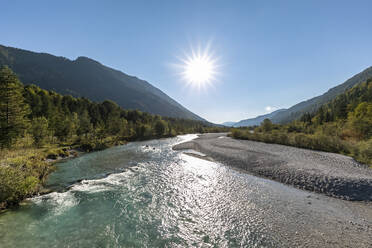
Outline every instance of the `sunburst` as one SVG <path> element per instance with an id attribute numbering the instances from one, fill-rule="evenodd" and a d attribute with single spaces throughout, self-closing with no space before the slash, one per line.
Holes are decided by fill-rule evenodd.
<path id="1" fill-rule="evenodd" d="M 197 88 L 205 88 L 209 86 L 216 81 L 216 77 L 218 73 L 217 69 L 218 67 L 217 60 L 210 51 L 209 46 L 204 50 L 198 49 L 196 53 L 194 49 L 191 49 L 191 55 L 186 55 L 184 59 L 181 59 L 182 63 L 180 66 L 181 68 L 181 74 L 183 79 L 187 84 Z"/>

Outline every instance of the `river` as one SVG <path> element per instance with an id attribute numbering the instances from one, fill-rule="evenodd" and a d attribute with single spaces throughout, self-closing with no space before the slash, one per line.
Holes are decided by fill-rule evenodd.
<path id="1" fill-rule="evenodd" d="M 207 161 L 171 149 L 173 145 L 195 138 L 197 135 L 185 135 L 173 138 L 131 143 L 102 151 L 85 154 L 80 157 L 56 164 L 58 169 L 49 177 L 47 185 L 57 191 L 49 194 L 32 198 L 16 210 L 7 211 L 0 216 L 0 247 L 241 247 L 288 247 L 299 244 L 314 246 L 329 242 L 330 246 L 339 239 L 336 235 L 330 241 L 325 238 L 327 226 L 332 225 L 339 217 L 348 218 L 348 213 L 337 210 L 351 207 L 342 201 L 296 189 L 273 181 L 251 176 L 218 163 Z M 328 220 L 328 225 L 317 225 Z"/>

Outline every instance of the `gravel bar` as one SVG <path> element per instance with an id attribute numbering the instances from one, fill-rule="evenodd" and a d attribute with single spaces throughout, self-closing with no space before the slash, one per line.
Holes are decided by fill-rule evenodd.
<path id="1" fill-rule="evenodd" d="M 176 145 L 172 148 L 176 150 L 192 149 L 205 154 L 211 158 L 226 165 L 242 169 L 256 176 L 260 176 L 294 186 L 298 188 L 311 191 L 346 200 L 361 201 L 372 201 L 372 169 L 355 161 L 350 157 L 334 153 L 322 152 L 287 146 L 275 144 L 270 144 L 254 141 L 233 139 L 227 136 L 227 134 L 215 133 L 211 134 L 202 134 L 198 138 L 191 141 Z"/>

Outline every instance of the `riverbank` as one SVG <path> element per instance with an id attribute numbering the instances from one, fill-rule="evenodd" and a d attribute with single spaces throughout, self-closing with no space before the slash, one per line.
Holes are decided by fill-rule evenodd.
<path id="1" fill-rule="evenodd" d="M 93 142 L 86 139 L 76 144 L 71 143 L 59 144 L 46 144 L 44 147 L 38 148 L 31 146 L 0 150 L 0 213 L 6 211 L 8 208 L 17 206 L 26 198 L 51 192 L 51 190 L 45 187 L 44 183 L 48 177 L 55 169 L 54 164 L 63 160 L 74 158 L 82 154 L 103 150 L 115 146 L 127 144 L 129 141 L 118 139 L 110 136 L 101 140 L 97 140 Z M 149 139 L 161 138 L 163 137 L 149 137 Z M 164 137 L 170 137 L 170 135 L 164 135 Z"/>
<path id="2" fill-rule="evenodd" d="M 68 245 L 72 247 L 107 246 L 140 247 L 167 246 L 193 247 L 197 245 L 204 247 L 370 247 L 372 243 L 370 235 L 372 228 L 372 202 L 347 201 L 297 189 L 275 181 L 253 176 L 225 165 L 206 160 L 202 153 L 191 151 L 178 152 L 170 149 L 176 144 L 190 140 L 197 135 L 189 135 L 180 137 L 139 142 L 131 142 L 124 146 L 118 146 L 98 152 L 88 153 L 55 165 L 58 169 L 49 175 L 46 186 L 57 190 L 49 194 L 31 198 L 21 204 L 19 208 L 10 210 L 0 216 L 0 234 L 2 245 L 6 247 L 62 247 Z M 193 153 L 199 155 L 200 159 L 189 156 L 184 153 Z"/>
<path id="3" fill-rule="evenodd" d="M 203 153 L 217 161 L 230 166 L 242 169 L 254 175 L 263 177 L 294 186 L 298 188 L 311 191 L 346 200 L 372 201 L 372 170 L 363 165 L 358 163 L 351 158 L 343 155 L 331 153 L 315 151 L 275 144 L 269 144 L 246 140 L 237 140 L 227 137 L 226 134 L 203 134 L 194 140 L 176 145 L 172 148 L 176 150 L 192 149 Z"/>
<path id="4" fill-rule="evenodd" d="M 0 150 L 0 213 L 5 211 L 9 208 L 18 206 L 23 200 L 29 197 L 50 193 L 51 189 L 45 188 L 44 184 L 48 177 L 55 169 L 54 164 L 67 159 L 75 158 L 83 154 L 103 150 L 115 146 L 127 144 L 129 141 L 115 139 L 109 137 L 98 142 L 83 142 L 79 144 L 48 144 L 44 147 L 38 148 L 32 147 L 9 149 Z"/>
<path id="5" fill-rule="evenodd" d="M 16 207 L 26 198 L 51 192 L 51 190 L 45 187 L 44 183 L 48 177 L 55 169 L 53 165 L 57 162 L 67 159 L 74 158 L 82 154 L 104 150 L 111 147 L 123 145 L 136 140 L 127 141 L 108 136 L 104 139 L 93 142 L 86 140 L 77 144 L 68 143 L 62 144 L 47 144 L 41 148 L 31 147 L 33 146 L 0 150 L 0 213 L 12 207 Z M 163 136 L 151 136 L 138 140 L 150 140 L 174 137 L 175 135 L 164 134 Z"/>
<path id="6" fill-rule="evenodd" d="M 126 145 L 87 154 L 54 165 L 58 169 L 49 175 L 46 186 L 56 190 L 52 193 L 29 199 L 15 209 L 11 209 L 0 216 L 0 237 L 3 247 L 62 247 L 68 245 L 72 247 L 107 246 L 140 247 L 167 246 L 193 247 L 197 245 L 206 247 L 371 247 L 372 215 L 372 202 L 347 201 L 301 190 L 275 181 L 253 176 L 249 174 L 222 164 L 208 161 L 202 154 L 192 151 L 172 151 L 172 146 L 193 139 L 197 135 L 189 135 L 166 139 L 161 139 L 139 142 L 131 142 Z"/>
<path id="7" fill-rule="evenodd" d="M 48 189 L 44 188 L 44 184 L 49 174 L 55 170 L 54 165 L 56 162 L 67 159 L 76 157 L 82 152 L 70 147 L 65 147 L 52 146 L 45 148 L 21 148 L 9 150 L 0 150 L 0 211 L 1 211 L 13 206 L 17 206 L 23 199 L 36 195 L 48 193 L 50 192 Z"/>

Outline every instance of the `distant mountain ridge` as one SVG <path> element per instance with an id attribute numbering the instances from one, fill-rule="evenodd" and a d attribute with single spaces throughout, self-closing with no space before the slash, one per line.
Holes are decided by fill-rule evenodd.
<path id="1" fill-rule="evenodd" d="M 96 101 L 112 100 L 125 109 L 136 109 L 153 114 L 158 114 L 164 116 L 205 121 L 204 119 L 188 110 L 163 92 L 146 81 L 142 80 L 106 66 L 92 59 L 85 57 L 79 57 L 75 60 L 71 60 L 63 57 L 59 57 L 45 53 L 38 53 L 20 49 L 0 45 L 0 66 L 7 65 L 15 72 L 23 83 L 28 84 L 34 84 L 42 88 L 49 90 L 53 90 L 61 94 L 68 94 L 78 97 L 85 97 L 91 100 Z"/>
<path id="2" fill-rule="evenodd" d="M 221 124 L 221 125 L 229 127 L 231 127 L 237 122 L 225 122 Z"/>
<path id="3" fill-rule="evenodd" d="M 321 95 L 299 103 L 287 109 L 281 109 L 265 115 L 257 116 L 258 117 L 239 121 L 233 125 L 234 127 L 249 126 L 259 125 L 262 121 L 266 118 L 270 119 L 273 123 L 277 123 L 284 124 L 300 118 L 303 114 L 308 113 L 313 113 L 317 111 L 319 107 L 331 101 L 351 88 L 356 85 L 363 82 L 372 77 L 372 67 L 368 67 L 368 68 L 350 78 L 343 83 L 337 86 L 330 89 L 325 93 Z"/>
<path id="4" fill-rule="evenodd" d="M 263 115 L 257 116 L 258 117 L 242 120 L 240 121 L 235 123 L 233 126 L 234 127 L 251 126 L 260 125 L 263 120 L 267 118 L 270 119 L 274 118 L 276 115 L 281 113 L 287 110 L 285 109 L 280 109 L 271 113 Z"/>
<path id="5" fill-rule="evenodd" d="M 327 92 L 321 95 L 299 103 L 276 115 L 271 118 L 272 122 L 277 123 L 287 123 L 294 120 L 299 119 L 303 114 L 307 112 L 312 113 L 318 110 L 319 107 L 328 102 L 332 100 L 339 95 L 343 93 L 347 90 L 358 84 L 363 82 L 372 77 L 372 67 L 370 67 L 355 75 L 341 84 L 328 90 Z"/>

